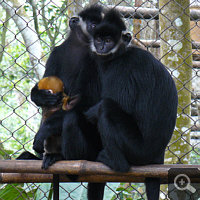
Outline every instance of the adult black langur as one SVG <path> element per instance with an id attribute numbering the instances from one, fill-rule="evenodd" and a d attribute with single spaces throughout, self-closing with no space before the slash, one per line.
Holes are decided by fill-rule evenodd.
<path id="1" fill-rule="evenodd" d="M 97 122 L 103 146 L 103 150 L 99 154 L 97 160 L 102 162 L 114 170 L 121 172 L 127 172 L 131 165 L 162 164 L 164 160 L 165 149 L 172 136 L 176 121 L 178 98 L 175 84 L 171 76 L 163 64 L 156 59 L 152 54 L 147 51 L 134 46 L 127 46 L 122 42 L 123 32 L 126 28 L 118 12 L 114 9 L 106 13 L 102 22 L 96 27 L 93 38 L 91 41 L 91 48 L 94 53 L 95 58 L 99 68 L 102 82 L 102 86 L 101 101 L 97 104 L 89 109 L 86 113 L 87 118 L 94 122 Z M 145 182 L 147 195 L 148 200 L 159 200 L 160 179 L 155 179 L 147 178 Z"/>
<path id="2" fill-rule="evenodd" d="M 86 8 L 78 14 L 78 17 L 74 17 L 70 19 L 69 25 L 71 30 L 69 35 L 65 42 L 59 46 L 54 48 L 46 64 L 46 68 L 45 72 L 44 77 L 52 76 L 56 76 L 61 79 L 64 85 L 64 93 L 71 96 L 80 93 L 82 101 L 77 105 L 78 109 L 76 109 L 82 111 L 86 110 L 100 100 L 100 84 L 98 78 L 96 77 L 97 73 L 95 66 L 95 61 L 91 58 L 90 54 L 89 45 L 89 40 L 97 24 L 101 22 L 102 18 L 102 14 L 103 8 L 98 5 L 93 5 L 93 6 Z M 38 83 L 31 89 L 31 99 L 36 105 L 41 106 L 45 106 L 49 107 L 60 104 L 62 100 L 63 96 L 62 92 L 52 93 L 47 90 L 38 90 Z M 57 123 L 53 123 L 52 126 L 61 127 L 63 121 L 57 119 Z M 41 152 L 44 147 L 38 147 Z M 61 124 L 57 125 L 59 121 Z M 85 76 L 83 78 L 83 72 Z"/>
<path id="3" fill-rule="evenodd" d="M 90 55 L 89 42 L 89 38 L 96 26 L 102 19 L 102 6 L 92 6 L 79 13 L 77 17 L 70 19 L 70 25 L 71 31 L 69 36 L 65 42 L 59 46 L 54 48 L 47 62 L 44 77 L 51 76 L 56 76 L 61 79 L 64 85 L 64 93 L 70 96 L 80 95 L 80 101 L 73 109 L 68 112 L 56 112 L 43 123 L 35 138 L 33 147 L 36 152 L 43 152 L 44 149 L 43 144 L 44 140 L 53 134 L 61 134 L 63 131 L 62 138 L 62 148 L 65 159 L 78 159 L 95 160 L 101 147 L 101 142 L 99 142 L 98 131 L 95 126 L 87 122 L 82 113 L 84 111 L 98 102 L 100 97 L 100 83 L 98 77 L 97 70 L 95 66 L 95 62 Z M 59 93 L 53 94 L 45 90 L 38 90 L 38 83 L 32 90 L 31 95 L 32 100 L 39 106 L 52 106 L 60 103 L 60 96 L 63 97 Z M 77 127 L 73 131 L 73 135 L 71 136 L 70 131 L 66 127 Z M 73 145 L 73 148 L 69 148 L 69 145 Z M 66 145 L 66 142 L 71 144 Z M 69 125 L 68 123 L 74 123 Z"/>
<path id="4" fill-rule="evenodd" d="M 70 20 L 70 25 L 71 31 L 65 42 L 59 46 L 54 48 L 47 62 L 44 77 L 52 76 L 56 76 L 61 79 L 64 85 L 64 92 L 69 96 L 80 95 L 80 100 L 74 108 L 67 112 L 60 110 L 54 113 L 53 115 L 46 119 L 40 128 L 35 138 L 33 147 L 36 152 L 44 152 L 44 141 L 52 135 L 58 135 L 62 133 L 61 143 L 62 141 L 62 154 L 66 160 L 71 160 L 82 159 L 95 161 L 99 153 L 102 148 L 100 136 L 96 126 L 88 122 L 82 112 L 87 110 L 99 101 L 101 88 L 100 81 L 94 59 L 91 57 L 89 43 L 90 38 L 97 24 L 101 22 L 103 8 L 98 5 L 94 5 L 85 9 L 76 16 Z M 62 98 L 62 93 L 53 94 L 45 90 L 38 90 L 38 85 L 37 83 L 31 92 L 31 99 L 39 106 L 47 106 L 51 107 L 60 103 Z M 100 200 L 103 198 L 103 194 L 105 183 L 88 183 L 88 200 Z M 55 160 L 57 158 L 51 158 Z"/>

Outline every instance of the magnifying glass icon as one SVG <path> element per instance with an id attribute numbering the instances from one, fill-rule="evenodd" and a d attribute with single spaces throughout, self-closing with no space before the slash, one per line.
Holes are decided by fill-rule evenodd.
<path id="1" fill-rule="evenodd" d="M 187 189 L 188 190 L 192 193 L 195 193 L 196 191 L 196 189 L 195 188 L 191 186 L 190 178 L 185 174 L 180 174 L 176 176 L 174 180 L 174 184 L 177 189 L 182 191 Z"/>

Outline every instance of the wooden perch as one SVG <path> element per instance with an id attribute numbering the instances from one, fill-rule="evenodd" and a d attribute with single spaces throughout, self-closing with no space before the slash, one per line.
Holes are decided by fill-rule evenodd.
<path id="1" fill-rule="evenodd" d="M 112 170 L 108 167 L 101 163 L 95 162 L 91 162 L 82 160 L 74 161 L 59 161 L 54 164 L 47 169 L 41 169 L 42 161 L 30 160 L 0 160 L 0 183 L 12 183 L 45 182 L 53 182 L 53 174 L 61 174 L 60 178 L 60 182 L 72 182 L 67 178 L 66 174 L 74 175 L 78 175 L 77 182 L 144 182 L 146 177 L 161 178 L 161 183 L 167 183 L 168 177 L 168 170 L 174 168 L 200 168 L 200 165 L 157 165 L 135 166 L 131 167 L 130 171 L 126 173 L 122 173 L 116 172 Z M 192 169 L 189 175 L 187 170 L 187 174 L 191 177 L 191 182 L 200 182 L 200 171 L 194 174 Z"/>
<path id="2" fill-rule="evenodd" d="M 118 6 L 107 6 L 109 9 L 114 8 L 115 8 L 120 11 L 121 14 L 126 18 L 143 19 L 153 19 L 157 20 L 159 19 L 159 15 L 162 10 L 160 11 L 159 9 L 155 8 L 150 8 L 136 7 Z M 190 20 L 200 20 L 200 10 L 194 9 L 190 9 Z"/>
<path id="3" fill-rule="evenodd" d="M 140 47 L 141 48 L 145 49 L 150 47 L 153 48 L 160 48 L 160 40 L 142 40 L 144 39 L 139 40 L 135 38 L 132 39 L 132 44 L 133 44 Z M 193 63 L 193 68 L 200 68 L 200 54 L 196 53 L 193 53 L 193 59 L 198 60 L 196 61 L 193 60 L 192 65 Z M 200 47 L 200 42 L 196 42 L 192 41 L 192 48 L 195 49 Z"/>
<path id="4" fill-rule="evenodd" d="M 148 47 L 159 48 L 160 46 L 160 40 L 155 40 L 157 39 L 153 40 L 149 40 L 151 39 L 147 40 L 141 39 L 139 40 L 137 39 L 138 42 L 142 44 L 140 45 L 146 46 L 144 47 Z M 200 42 L 194 41 L 190 42 L 192 43 L 192 48 L 195 49 L 200 48 Z M 134 37 L 133 40 L 136 40 Z M 174 46 L 168 45 L 172 47 Z"/>

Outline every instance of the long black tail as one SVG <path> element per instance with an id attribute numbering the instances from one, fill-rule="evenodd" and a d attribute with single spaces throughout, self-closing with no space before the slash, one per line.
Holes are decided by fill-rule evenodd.
<path id="1" fill-rule="evenodd" d="M 88 190 L 87 197 L 88 195 L 88 200 L 103 200 L 104 190 L 105 184 L 107 183 L 88 183 Z"/>
<path id="2" fill-rule="evenodd" d="M 159 200 L 160 184 L 160 178 L 146 178 L 145 181 L 146 189 L 147 199 L 150 200 Z"/>

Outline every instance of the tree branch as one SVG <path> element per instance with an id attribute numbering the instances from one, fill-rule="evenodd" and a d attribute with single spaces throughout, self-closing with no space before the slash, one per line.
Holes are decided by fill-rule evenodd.
<path id="1" fill-rule="evenodd" d="M 44 66 L 40 61 L 42 48 L 41 47 L 38 36 L 35 30 L 34 31 L 34 26 L 30 20 L 29 19 L 25 11 L 21 5 L 17 0 L 0 0 L 0 4 L 8 13 L 14 21 L 19 30 L 19 31 L 22 35 L 25 45 L 29 54 L 30 61 L 35 71 L 38 78 L 41 79 L 44 73 Z"/>
<path id="2" fill-rule="evenodd" d="M 3 57 L 4 49 L 5 45 L 6 37 L 7 28 L 9 24 L 9 20 L 7 19 L 9 19 L 9 15 L 7 11 L 6 13 L 5 24 L 4 22 L 3 27 L 1 39 L 0 52 L 0 64 L 1 62 Z"/>
<path id="3" fill-rule="evenodd" d="M 39 28 L 38 24 L 37 11 L 37 7 L 34 1 L 35 0 L 30 0 L 28 1 L 31 6 L 33 10 L 34 25 L 36 31 L 39 36 Z"/>
<path id="4" fill-rule="evenodd" d="M 49 38 L 51 42 L 52 45 L 53 38 L 54 40 L 53 36 L 52 36 L 49 28 L 48 25 L 45 15 L 45 7 L 44 0 L 42 0 L 42 20 L 46 31 Z"/>

